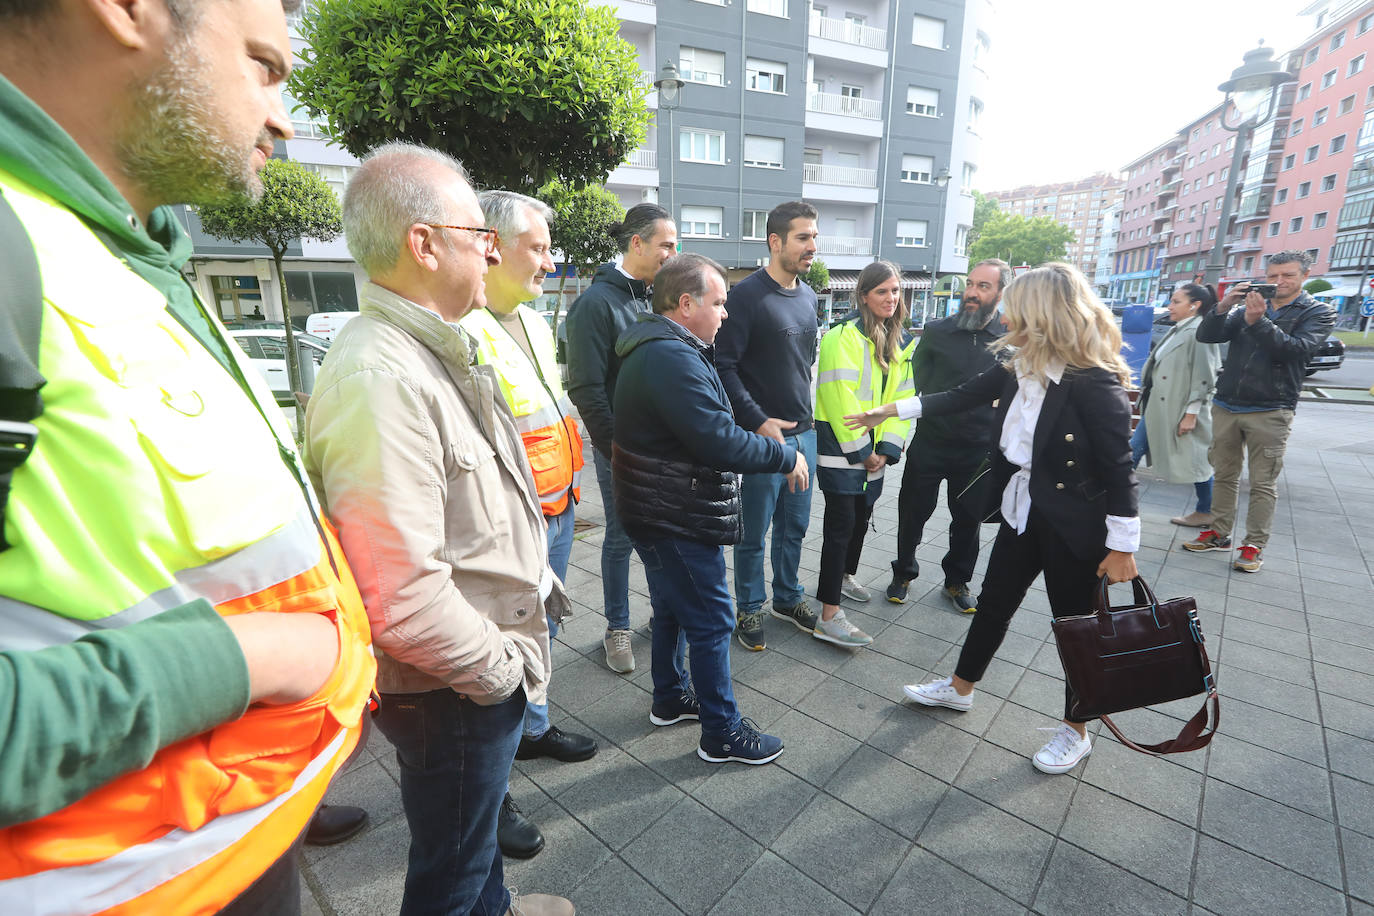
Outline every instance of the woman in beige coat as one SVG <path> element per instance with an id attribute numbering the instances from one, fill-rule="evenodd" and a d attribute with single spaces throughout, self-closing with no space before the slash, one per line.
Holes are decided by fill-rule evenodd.
<path id="1" fill-rule="evenodd" d="M 1218 345 L 1198 342 L 1196 335 L 1200 311 L 1216 307 L 1216 294 L 1212 287 L 1192 283 L 1177 287 L 1169 303 L 1169 315 L 1177 323 L 1150 356 L 1141 372 L 1141 419 L 1132 437 L 1133 458 L 1136 465 L 1148 453 L 1150 469 L 1170 483 L 1194 483 L 1197 499 L 1194 512 L 1170 520 L 1175 524 L 1194 527 L 1210 525 L 1213 473 L 1207 457 L 1212 438 L 1210 405 L 1220 365 Z"/>

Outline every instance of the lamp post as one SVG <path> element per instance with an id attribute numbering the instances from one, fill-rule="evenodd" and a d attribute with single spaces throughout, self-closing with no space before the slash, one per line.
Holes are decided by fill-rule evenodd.
<path id="1" fill-rule="evenodd" d="M 952 176 L 947 167 L 942 167 L 933 179 L 940 192 L 939 218 L 936 229 L 936 243 L 933 256 L 931 275 L 931 288 L 924 300 L 928 303 L 935 288 L 935 284 L 938 279 L 939 265 L 943 240 L 943 231 L 948 197 L 947 188 Z M 926 311 L 923 307 L 923 327 L 926 315 Z"/>
<path id="2" fill-rule="evenodd" d="M 679 93 L 684 84 L 675 65 L 671 61 L 664 63 L 653 83 L 659 97 L 659 107 L 669 113 L 669 140 L 667 152 L 669 153 L 668 210 L 676 222 L 678 215 L 675 210 L 675 189 L 674 185 L 675 163 L 678 153 L 676 147 L 679 141 L 675 135 L 673 113 L 679 106 Z"/>
<path id="3" fill-rule="evenodd" d="M 1267 122 L 1275 114 L 1280 88 L 1295 79 L 1273 59 L 1273 50 L 1261 46 L 1244 53 L 1242 66 L 1234 70 L 1230 78 L 1217 87 L 1226 95 L 1220 122 L 1223 128 L 1235 134 L 1235 144 L 1218 226 L 1218 233 L 1206 270 L 1206 281 L 1214 286 L 1218 283 L 1225 268 L 1225 246 L 1230 227 L 1234 195 L 1240 179 L 1241 164 L 1249 142 L 1256 129 Z M 1233 104 L 1241 120 L 1234 126 L 1227 123 L 1226 117 Z"/>

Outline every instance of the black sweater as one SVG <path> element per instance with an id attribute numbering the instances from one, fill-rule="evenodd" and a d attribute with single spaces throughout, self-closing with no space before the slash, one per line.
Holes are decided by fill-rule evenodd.
<path id="1" fill-rule="evenodd" d="M 613 398 L 621 361 L 614 348 L 620 335 L 637 317 L 650 309 L 645 283 L 627 277 L 613 264 L 605 264 L 598 269 L 590 286 L 570 307 L 567 317 L 568 396 L 576 406 L 596 450 L 606 457 L 611 457 L 614 428 Z"/>
<path id="2" fill-rule="evenodd" d="M 786 434 L 802 433 L 813 426 L 811 383 L 816 356 L 817 337 L 816 294 L 800 280 L 792 290 L 782 289 L 763 267 L 729 290 L 727 298 L 728 317 L 717 334 L 715 362 L 740 426 L 753 432 L 769 417 L 797 422 L 797 426 Z"/>

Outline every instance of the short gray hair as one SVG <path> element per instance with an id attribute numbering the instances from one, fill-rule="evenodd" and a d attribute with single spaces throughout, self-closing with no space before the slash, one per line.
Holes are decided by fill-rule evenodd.
<path id="1" fill-rule="evenodd" d="M 655 277 L 652 308 L 655 313 L 662 314 L 678 308 L 682 294 L 687 293 L 695 299 L 702 299 L 707 292 L 709 271 L 715 271 L 728 286 L 728 276 L 722 265 L 710 258 L 696 253 L 684 253 L 668 259 Z"/>
<path id="2" fill-rule="evenodd" d="M 1303 274 L 1309 273 L 1313 260 L 1312 256 L 1305 251 L 1294 249 L 1288 249 L 1277 252 L 1269 257 L 1267 264 L 1271 266 L 1297 262 Z"/>
<path id="3" fill-rule="evenodd" d="M 516 192 L 504 190 L 487 190 L 477 196 L 487 225 L 496 229 L 502 242 L 513 241 L 519 236 L 530 229 L 529 212 L 533 212 L 551 223 L 555 216 L 555 211 L 542 201 Z"/>
<path id="4" fill-rule="evenodd" d="M 396 265 L 408 227 L 416 223 L 449 224 L 454 222 L 429 175 L 436 166 L 453 172 L 470 185 L 469 175 L 460 162 L 447 154 L 420 145 L 397 141 L 380 146 L 368 153 L 346 187 L 342 208 L 342 216 L 348 251 L 369 276 L 386 272 Z"/>
<path id="5" fill-rule="evenodd" d="M 969 268 L 969 272 L 978 267 L 987 266 L 995 268 L 999 274 L 999 281 L 1000 289 L 1004 290 L 1012 281 L 1015 277 L 1013 269 L 1006 261 L 996 258 L 989 258 L 981 261 L 973 265 Z"/>

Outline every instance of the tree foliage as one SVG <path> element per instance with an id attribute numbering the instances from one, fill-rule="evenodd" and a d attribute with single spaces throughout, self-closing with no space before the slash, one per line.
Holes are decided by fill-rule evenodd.
<path id="1" fill-rule="evenodd" d="M 994 214 L 1000 211 L 998 199 L 986 196 L 975 189 L 972 193 L 974 200 L 974 209 L 972 219 L 972 224 L 967 236 L 966 244 L 971 247 L 977 240 L 988 219 Z"/>
<path id="2" fill-rule="evenodd" d="M 619 253 L 609 228 L 623 219 L 625 211 L 616 195 L 599 186 L 573 188 L 559 181 L 553 181 L 541 188 L 536 196 L 555 210 L 556 215 L 550 226 L 550 235 L 553 248 L 561 252 L 566 265 L 574 267 L 580 277 L 589 274 L 599 265 L 613 259 Z M 569 273 L 565 269 L 560 280 L 558 297 L 555 305 L 553 325 L 556 333 L 562 306 L 562 293 Z"/>
<path id="3" fill-rule="evenodd" d="M 1323 278 L 1317 278 L 1307 282 L 1303 287 L 1306 292 L 1310 294 L 1314 294 L 1327 291 L 1333 288 L 1333 284 Z"/>
<path id="4" fill-rule="evenodd" d="M 816 292 L 820 293 L 829 288 L 830 284 L 830 274 L 825 262 L 818 258 L 813 258 L 811 265 L 806 275 L 801 279 Z"/>
<path id="5" fill-rule="evenodd" d="M 1010 215 L 998 210 L 986 218 L 977 240 L 968 248 L 970 264 L 989 258 L 1000 258 L 1013 265 L 1023 264 L 1038 265 L 1048 261 L 1061 260 L 1066 256 L 1068 245 L 1074 241 L 1075 233 L 1046 216 L 1029 219 L 1019 215 Z"/>
<path id="6" fill-rule="evenodd" d="M 391 140 L 407 140 L 439 149 L 461 159 L 479 184 L 528 192 L 554 177 L 577 185 L 600 182 L 643 141 L 649 117 L 635 48 L 619 37 L 617 18 L 611 6 L 591 6 L 581 0 L 321 0 L 306 14 L 300 30 L 309 45 L 290 81 L 291 92 L 317 117 L 326 116 L 332 135 L 356 156 Z"/>

